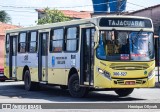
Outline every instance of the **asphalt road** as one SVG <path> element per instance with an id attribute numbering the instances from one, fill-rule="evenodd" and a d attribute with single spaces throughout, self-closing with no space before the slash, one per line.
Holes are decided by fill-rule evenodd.
<path id="1" fill-rule="evenodd" d="M 58 87 L 46 86 L 42 86 L 40 90 L 38 91 L 28 91 L 24 90 L 24 87 L 23 82 L 20 82 L 9 81 L 5 82 L 0 82 L 0 103 L 9 103 L 7 102 L 14 103 L 45 103 L 64 102 L 94 102 L 101 103 L 99 102 L 111 103 L 109 102 L 116 103 L 159 103 L 160 101 L 160 88 L 147 88 L 135 89 L 133 93 L 130 95 L 126 97 L 119 97 L 112 91 L 101 91 L 91 92 L 84 98 L 72 98 L 67 90 L 63 90 Z"/>
<path id="2" fill-rule="evenodd" d="M 68 90 L 63 90 L 58 87 L 48 86 L 41 86 L 41 89 L 38 91 L 28 91 L 24 90 L 24 86 L 23 82 L 7 81 L 5 82 L 0 82 L 0 103 L 23 103 L 21 104 L 28 103 L 56 103 L 54 104 L 61 103 L 74 103 L 74 102 L 78 103 L 82 103 L 84 105 L 79 105 L 81 106 L 86 105 L 83 103 L 96 103 L 100 104 L 99 108 L 104 103 L 113 103 L 113 109 L 95 109 L 87 110 L 83 109 L 83 112 L 104 112 L 108 111 L 113 112 L 138 112 L 136 111 L 143 112 L 149 112 L 152 110 L 148 109 L 121 109 L 115 109 L 114 107 L 118 102 L 117 106 L 124 103 L 128 104 L 132 103 L 136 104 L 141 103 L 142 105 L 146 103 L 160 103 L 160 83 L 155 83 L 158 85 L 154 88 L 145 88 L 135 89 L 132 94 L 126 97 L 120 97 L 112 91 L 97 91 L 91 92 L 84 98 L 72 98 L 69 93 Z M 81 112 L 82 110 L 73 109 L 71 110 L 65 109 L 63 110 L 59 109 L 57 110 L 53 109 L 52 111 L 59 112 L 65 112 L 63 111 L 70 112 Z M 44 110 L 38 110 L 38 112 L 51 111 L 51 110 L 46 109 L 48 110 L 42 109 Z M 159 112 L 160 110 L 160 109 L 154 109 L 151 111 L 155 112 Z M 23 111 L 27 112 L 36 111 L 32 109 L 30 110 L 23 110 Z M 12 111 L 18 112 L 22 112 L 21 108 L 20 110 L 10 110 Z M 9 110 L 0 110 L 0 112 L 8 112 Z M 64 104 L 65 105 L 60 105 L 60 108 L 66 105 Z M 158 77 L 156 77 L 156 82 L 158 81 Z"/>

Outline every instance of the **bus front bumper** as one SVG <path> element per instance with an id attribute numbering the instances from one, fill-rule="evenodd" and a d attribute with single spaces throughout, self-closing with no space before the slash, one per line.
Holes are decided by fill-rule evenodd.
<path id="1" fill-rule="evenodd" d="M 111 88 L 143 88 L 154 87 L 155 85 L 155 77 L 150 78 L 152 79 L 144 78 L 140 79 L 142 78 L 136 79 L 112 79 L 111 84 Z"/>

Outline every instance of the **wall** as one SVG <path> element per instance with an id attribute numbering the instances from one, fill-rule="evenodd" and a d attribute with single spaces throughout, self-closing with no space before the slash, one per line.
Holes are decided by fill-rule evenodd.
<path id="1" fill-rule="evenodd" d="M 152 19 L 154 25 L 155 33 L 156 34 L 158 34 L 158 29 L 160 25 L 160 6 L 152 8 L 150 8 L 145 10 L 139 11 L 129 14 L 127 15 L 139 16 L 148 17 Z"/>

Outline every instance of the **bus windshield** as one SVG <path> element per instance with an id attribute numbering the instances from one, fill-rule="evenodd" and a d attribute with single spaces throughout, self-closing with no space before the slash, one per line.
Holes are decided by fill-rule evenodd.
<path id="1" fill-rule="evenodd" d="M 99 45 L 97 48 L 97 58 L 104 60 L 121 60 L 128 61 L 126 60 L 137 61 L 149 61 L 153 59 L 154 59 L 154 47 L 153 38 L 153 34 L 152 32 L 140 31 L 119 31 L 116 30 L 112 31 L 100 31 L 100 34 Z"/>

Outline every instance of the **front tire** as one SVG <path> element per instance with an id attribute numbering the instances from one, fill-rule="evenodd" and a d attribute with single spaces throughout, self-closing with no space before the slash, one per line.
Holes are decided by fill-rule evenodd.
<path id="1" fill-rule="evenodd" d="M 29 91 L 34 90 L 36 90 L 37 89 L 39 84 L 36 82 L 32 82 L 31 79 L 29 70 L 26 70 L 25 73 L 24 80 L 25 90 Z"/>
<path id="2" fill-rule="evenodd" d="M 79 83 L 79 79 L 78 74 L 73 74 L 69 79 L 68 86 L 69 92 L 72 97 L 79 97 L 77 98 L 84 97 L 87 93 L 87 88 L 83 87 L 80 87 Z"/>
<path id="3" fill-rule="evenodd" d="M 133 92 L 134 88 L 124 88 L 126 89 L 122 88 L 124 89 L 119 89 L 115 90 L 115 93 L 119 95 L 121 97 L 127 96 L 131 94 Z"/>

